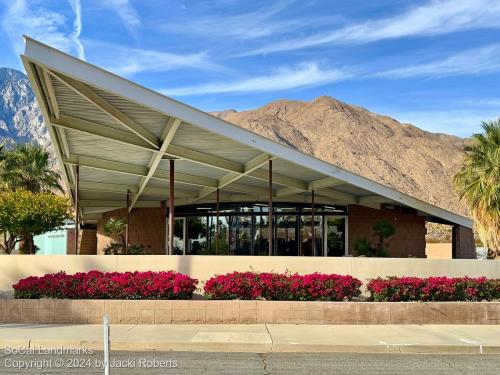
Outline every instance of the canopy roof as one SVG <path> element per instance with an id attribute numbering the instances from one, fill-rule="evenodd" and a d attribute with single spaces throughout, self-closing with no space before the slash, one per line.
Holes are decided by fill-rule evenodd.
<path id="1" fill-rule="evenodd" d="M 215 192 L 219 187 L 221 201 L 266 201 L 268 196 L 268 160 L 273 159 L 273 201 L 310 202 L 310 190 L 315 190 L 316 202 L 337 205 L 359 204 L 377 208 L 382 204 L 393 204 L 413 208 L 430 220 L 473 227 L 470 219 L 430 204 L 273 141 L 151 90 L 52 48 L 25 36 L 25 52 L 21 57 L 41 108 L 66 184 L 71 190 L 72 200 L 75 195 L 75 166 L 80 165 L 79 199 L 82 221 L 89 222 L 98 220 L 102 213 L 125 205 L 127 189 L 132 192 L 132 207 L 160 207 L 160 202 L 168 199 L 169 159 L 175 159 L 175 205 L 214 202 Z"/>

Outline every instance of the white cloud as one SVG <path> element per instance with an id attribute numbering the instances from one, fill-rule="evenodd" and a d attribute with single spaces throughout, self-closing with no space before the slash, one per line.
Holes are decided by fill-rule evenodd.
<path id="1" fill-rule="evenodd" d="M 202 70 L 225 70 L 221 67 L 211 61 L 205 52 L 189 54 L 177 54 L 160 51 L 134 48 L 125 47 L 107 43 L 91 40 L 84 40 L 90 57 L 91 56 L 93 62 L 119 75 L 131 76 L 137 73 L 148 71 L 156 72 L 165 71 L 182 68 L 190 68 Z"/>
<path id="2" fill-rule="evenodd" d="M 77 46 L 78 50 L 78 58 L 85 60 L 85 55 L 84 48 L 82 44 L 79 39 L 82 29 L 81 5 L 80 0 L 69 0 L 72 9 L 75 14 L 75 19 L 73 25 L 73 32 L 70 36 L 75 42 Z"/>
<path id="3" fill-rule="evenodd" d="M 204 37 L 209 36 L 228 38 L 226 37 L 235 37 L 239 39 L 253 39 L 265 37 L 271 35 L 283 34 L 306 26 L 313 25 L 317 26 L 327 22 L 330 24 L 341 19 L 337 16 L 296 18 L 273 20 L 273 17 L 290 5 L 284 1 L 280 1 L 270 6 L 261 8 L 252 12 L 236 14 L 226 14 L 222 17 L 215 16 L 195 18 L 191 16 L 189 19 L 178 22 L 169 22 L 157 28 L 162 30 L 184 34 L 191 34 Z"/>
<path id="4" fill-rule="evenodd" d="M 276 43 L 245 53 L 245 55 L 251 55 L 299 49 L 334 43 L 360 44 L 395 38 L 418 36 L 430 36 L 472 29 L 495 28 L 500 27 L 500 0 L 434 0 L 422 5 L 411 8 L 404 12 L 390 17 L 347 26 L 337 30 L 317 33 L 307 37 L 291 39 L 283 42 Z"/>
<path id="5" fill-rule="evenodd" d="M 441 59 L 420 64 L 395 68 L 377 72 L 364 71 L 359 67 L 355 69 L 357 73 L 336 69 L 330 70 L 323 70 L 314 62 L 300 65 L 294 68 L 284 68 L 271 75 L 258 76 L 235 81 L 210 83 L 206 84 L 166 89 L 161 90 L 166 94 L 180 96 L 197 95 L 213 93 L 278 91 L 287 89 L 321 85 L 335 81 L 359 79 L 402 79 L 415 77 L 426 78 L 485 73 L 500 71 L 500 43 L 464 51 Z"/>
<path id="6" fill-rule="evenodd" d="M 399 78 L 444 76 L 496 72 L 500 71 L 500 43 L 483 47 L 464 51 L 440 60 L 393 69 L 374 74 L 375 77 L 394 79 Z"/>
<path id="7" fill-rule="evenodd" d="M 23 49 L 22 35 L 25 34 L 43 42 L 51 46 L 77 56 L 83 59 L 85 56 L 83 47 L 79 39 L 81 31 L 81 8 L 79 0 L 71 0 L 70 4 L 75 14 L 75 18 L 72 27 L 68 27 L 67 20 L 65 16 L 61 13 L 46 9 L 28 0 L 15 0 L 8 4 L 5 12 L 2 17 L 1 23 L 2 27 L 11 40 L 16 53 L 21 53 Z"/>
<path id="8" fill-rule="evenodd" d="M 141 20 L 138 13 L 132 5 L 130 0 L 103 0 L 102 5 L 114 11 L 120 18 L 126 27 L 130 32 L 134 32 L 141 24 Z"/>
<path id="9" fill-rule="evenodd" d="M 344 71 L 335 69 L 331 70 L 323 70 L 314 62 L 302 64 L 292 69 L 288 68 L 283 68 L 279 70 L 274 74 L 254 77 L 231 82 L 210 83 L 208 84 L 175 88 L 165 89 L 159 90 L 167 95 L 182 96 L 208 94 L 212 93 L 247 92 L 262 92 L 286 90 L 296 88 L 316 86 L 346 79 L 350 77 L 349 73 Z"/>

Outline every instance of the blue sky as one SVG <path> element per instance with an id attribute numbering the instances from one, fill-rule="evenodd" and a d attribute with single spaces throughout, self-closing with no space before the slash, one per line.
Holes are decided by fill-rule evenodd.
<path id="1" fill-rule="evenodd" d="M 0 0 L 0 66 L 22 69 L 19 57 L 23 47 L 21 35 L 25 34 L 154 89 L 207 111 L 233 108 L 237 110 L 251 109 L 278 99 L 311 100 L 324 94 L 411 123 L 430 131 L 467 136 L 480 130 L 480 121 L 500 118 L 500 0 L 432 0 L 416 1 L 316 0 L 248 1 L 226 0 L 185 1 L 171 0 Z"/>

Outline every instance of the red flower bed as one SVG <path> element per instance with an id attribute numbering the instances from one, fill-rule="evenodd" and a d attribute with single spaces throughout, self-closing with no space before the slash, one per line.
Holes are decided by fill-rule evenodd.
<path id="1" fill-rule="evenodd" d="M 253 299 L 292 301 L 336 301 L 349 300 L 360 295 L 361 281 L 353 277 L 331 274 L 323 274 L 315 273 L 306 275 L 290 274 L 239 272 L 235 272 L 216 276 L 207 281 L 204 287 L 205 297 L 212 300 L 228 300 L 232 299 L 255 300 Z"/>
<path id="2" fill-rule="evenodd" d="M 410 277 L 390 277 L 386 278 L 379 278 L 373 279 L 368 283 L 367 288 L 371 295 L 371 300 L 376 301 L 386 301 L 390 302 L 405 301 L 487 301 L 500 299 L 500 279 L 488 279 L 485 277 L 474 278 L 464 277 L 459 278 L 437 277 L 424 278 Z"/>
<path id="3" fill-rule="evenodd" d="M 32 276 L 21 280 L 13 286 L 15 298 L 35 299 L 40 298 L 75 299 L 190 299 L 196 287 L 198 280 L 190 278 L 189 276 L 171 271 L 165 272 L 112 272 L 106 273 L 98 271 L 91 271 L 69 275 L 64 272 L 49 274 L 39 277 Z"/>

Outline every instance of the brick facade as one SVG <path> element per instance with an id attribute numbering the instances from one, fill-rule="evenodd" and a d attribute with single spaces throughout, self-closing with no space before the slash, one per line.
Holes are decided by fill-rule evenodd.
<path id="1" fill-rule="evenodd" d="M 406 257 L 410 256 L 421 257 L 425 257 L 425 236 L 426 232 L 425 223 L 425 217 L 419 216 L 415 213 L 403 213 L 402 209 L 397 207 L 393 210 L 387 210 L 383 209 L 379 210 L 359 205 L 352 205 L 348 207 L 348 244 L 349 254 L 353 254 L 355 242 L 366 237 L 374 247 L 377 240 L 373 230 L 373 225 L 382 220 L 390 221 L 395 226 L 395 235 L 386 240 L 389 257 Z"/>
<path id="2" fill-rule="evenodd" d="M 148 249 L 151 254 L 165 254 L 165 248 L 166 222 L 163 214 L 161 208 L 134 208 L 130 214 L 129 237 L 129 244 L 142 245 Z M 111 237 L 105 235 L 103 228 L 105 221 L 112 217 L 121 217 L 126 218 L 126 208 L 105 212 L 97 224 L 97 254 L 103 254 L 104 248 L 112 241 Z"/>
<path id="3" fill-rule="evenodd" d="M 88 228 L 84 228 L 79 230 L 79 239 L 78 254 L 83 255 L 96 255 L 97 243 L 97 233 L 96 229 Z M 75 233 L 74 229 L 67 229 L 67 242 L 66 253 L 70 255 L 74 254 L 74 241 Z"/>

